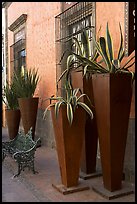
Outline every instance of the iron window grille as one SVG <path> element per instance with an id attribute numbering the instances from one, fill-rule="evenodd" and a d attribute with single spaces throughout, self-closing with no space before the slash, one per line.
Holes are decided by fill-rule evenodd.
<path id="1" fill-rule="evenodd" d="M 77 37 L 80 42 L 81 40 L 81 36 L 80 34 L 84 28 L 85 29 L 87 30 L 90 41 L 91 53 L 90 53 L 92 56 L 94 48 L 92 38 L 93 35 L 95 35 L 95 2 L 78 2 L 60 14 L 55 17 L 55 32 L 56 52 L 56 79 L 57 81 L 59 77 L 63 71 L 66 67 L 66 61 L 67 55 L 63 57 L 65 58 L 60 62 L 60 60 L 65 50 L 71 45 L 71 41 L 69 39 L 73 36 Z M 63 79 L 62 81 L 59 85 L 58 89 L 62 89 L 62 87 Z"/>

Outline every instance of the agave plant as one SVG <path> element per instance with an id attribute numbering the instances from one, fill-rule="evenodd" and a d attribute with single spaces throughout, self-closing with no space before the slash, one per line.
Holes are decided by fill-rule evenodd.
<path id="1" fill-rule="evenodd" d="M 120 32 L 120 44 L 116 58 L 114 58 L 114 54 L 112 37 L 111 37 L 108 26 L 108 22 L 107 24 L 106 29 L 106 38 L 104 37 L 98 37 L 97 35 L 97 41 L 93 35 L 93 40 L 95 47 L 94 54 L 91 56 L 89 55 L 91 47 L 90 48 L 89 38 L 87 33 L 84 29 L 81 34 L 81 42 L 79 42 L 77 38 L 74 37 L 72 38 L 73 44 L 70 51 L 68 52 L 70 53 L 67 58 L 67 67 L 61 75 L 57 83 L 61 80 L 64 75 L 69 76 L 70 72 L 75 71 L 79 71 L 83 73 L 83 76 L 90 76 L 91 74 L 98 73 L 109 73 L 124 72 L 131 73 L 134 79 L 134 73 L 128 69 L 136 62 L 132 60 L 136 57 L 135 56 L 131 57 L 129 55 L 128 59 L 124 65 L 122 62 L 123 58 L 124 60 L 125 55 L 125 51 L 123 42 L 123 38 L 122 31 L 120 23 L 119 22 Z M 75 46 L 76 47 L 77 53 L 72 50 L 73 46 Z M 97 58 L 101 55 L 101 60 L 97 62 Z M 101 65 L 103 61 L 104 65 Z M 64 52 L 63 55 L 64 57 Z M 63 56 L 61 59 L 62 60 Z"/>
<path id="2" fill-rule="evenodd" d="M 91 49 L 90 38 L 89 40 L 88 34 L 86 29 L 83 29 L 81 33 L 81 42 L 75 37 L 70 38 L 69 40 L 72 40 L 72 43 L 71 48 L 65 51 L 62 56 L 60 62 L 62 61 L 64 56 L 67 52 L 68 51 L 69 53 L 67 57 L 67 62 L 66 67 L 67 67 L 62 73 L 57 82 L 57 85 L 61 79 L 62 79 L 65 74 L 67 79 L 72 71 L 82 72 L 84 76 L 86 76 L 87 79 L 90 75 L 92 69 L 92 73 L 106 73 L 107 71 L 103 68 L 100 66 L 101 60 L 98 64 L 94 64 L 94 63 L 97 59 L 99 55 L 96 48 L 93 53 L 94 54 L 90 54 L 92 50 Z M 97 36 L 97 42 L 99 39 L 98 34 Z M 90 69 L 90 73 L 89 71 Z M 100 29 L 99 30 L 100 32 Z"/>
<path id="3" fill-rule="evenodd" d="M 2 99 L 5 104 L 7 108 L 8 109 L 15 110 L 19 108 L 18 99 L 17 100 L 17 95 L 14 88 L 14 81 L 11 82 L 11 85 L 7 80 L 6 82 L 6 86 L 3 87 Z"/>
<path id="4" fill-rule="evenodd" d="M 106 73 L 106 70 L 105 70 L 100 66 L 101 60 L 98 65 L 94 65 L 93 62 L 96 61 L 99 55 L 96 48 L 93 53 L 92 55 L 92 51 L 94 51 L 90 49 L 92 49 L 90 45 L 90 40 L 86 29 L 84 29 L 81 34 L 81 42 L 75 37 L 72 38 L 73 43 L 72 46 L 71 52 L 67 59 L 67 72 L 71 71 L 73 69 L 77 71 L 82 71 L 83 73 L 83 75 L 89 74 L 88 69 L 91 69 L 92 67 L 92 73 L 94 73 L 101 72 Z M 73 46 L 74 46 L 77 51 L 73 51 Z M 97 34 L 97 36 L 97 42 L 99 39 Z M 99 30 L 100 32 L 100 29 Z"/>
<path id="5" fill-rule="evenodd" d="M 62 105 L 66 105 L 67 111 L 67 117 L 70 124 L 71 125 L 73 121 L 73 116 L 75 112 L 76 108 L 78 108 L 80 105 L 90 116 L 92 120 L 93 116 L 93 113 L 91 109 L 84 103 L 81 100 L 82 97 L 87 97 L 89 101 L 90 101 L 87 95 L 86 94 L 82 94 L 81 90 L 79 88 L 75 89 L 73 89 L 72 84 L 68 81 L 66 79 L 65 88 L 65 97 L 61 97 L 59 96 L 55 97 L 53 96 L 49 98 L 48 99 L 56 101 L 57 102 L 52 103 L 45 109 L 43 118 L 45 119 L 45 117 L 49 108 L 52 106 L 55 106 L 55 115 L 57 119 L 59 113 L 59 109 L 61 106 Z"/>
<path id="6" fill-rule="evenodd" d="M 97 51 L 102 58 L 105 64 L 105 66 L 100 65 L 102 66 L 100 67 L 104 68 L 107 72 L 111 73 L 122 72 L 130 72 L 129 68 L 136 62 L 134 60 L 129 66 L 129 63 L 136 57 L 134 56 L 129 58 L 126 63 L 122 65 L 122 60 L 124 59 L 125 55 L 125 51 L 123 43 L 123 38 L 122 31 L 120 23 L 119 22 L 120 34 L 120 45 L 117 53 L 117 57 L 115 59 L 114 56 L 113 43 L 111 35 L 109 31 L 108 23 L 107 22 L 106 31 L 106 39 L 105 37 L 101 37 L 99 38 L 99 42 L 96 42 L 95 38 L 93 38 Z M 96 65 L 98 65 L 98 63 L 96 62 L 93 63 Z M 132 71 L 131 73 L 133 74 Z"/>
<path id="7" fill-rule="evenodd" d="M 29 98 L 33 97 L 35 91 L 39 80 L 38 70 L 35 71 L 35 69 L 30 69 L 26 70 L 22 70 L 22 72 L 15 72 L 14 75 L 14 81 L 15 87 L 14 87 L 16 92 L 18 96 L 18 98 Z"/>

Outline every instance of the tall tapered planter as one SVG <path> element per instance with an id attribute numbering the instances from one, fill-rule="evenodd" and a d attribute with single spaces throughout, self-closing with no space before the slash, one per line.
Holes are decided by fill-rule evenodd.
<path id="1" fill-rule="evenodd" d="M 84 76 L 83 81 L 83 92 L 88 95 L 89 98 L 91 102 L 91 104 L 89 102 L 85 96 L 84 101 L 92 110 L 94 115 L 94 117 L 92 120 L 88 114 L 86 114 L 85 133 L 84 141 L 83 146 L 82 156 L 81 163 L 81 177 L 85 178 L 86 179 L 91 177 L 94 175 L 95 177 L 96 169 L 97 150 L 98 140 L 98 133 L 96 120 L 96 116 L 94 104 L 93 88 L 92 81 L 92 77 L 88 79 L 87 80 Z M 93 106 L 91 106 L 92 103 Z M 97 173 L 96 175 L 98 175 Z"/>
<path id="2" fill-rule="evenodd" d="M 32 137 L 34 140 L 35 133 L 35 129 L 37 116 L 37 112 L 39 99 L 38 97 L 35 97 L 31 98 L 20 98 L 18 99 L 20 111 L 21 113 L 22 122 L 24 129 L 26 135 L 27 133 L 30 129 L 32 126 Z"/>
<path id="3" fill-rule="evenodd" d="M 6 114 L 6 120 L 8 129 L 9 137 L 11 140 L 15 138 L 18 133 L 20 121 L 20 111 L 19 109 L 15 110 L 6 109 L 5 116 Z"/>
<path id="4" fill-rule="evenodd" d="M 110 74 L 98 74 L 92 76 L 93 87 L 95 107 L 96 111 L 97 124 L 99 136 L 100 152 L 102 168 L 103 176 L 103 180 L 104 188 L 112 192 L 122 189 L 122 177 L 124 161 L 125 152 L 127 136 L 130 110 L 131 101 L 132 93 L 132 89 L 131 74 L 120 73 L 114 74 Z"/>
<path id="5" fill-rule="evenodd" d="M 58 159 L 60 171 L 61 179 L 61 183 L 64 187 L 56 185 L 56 188 L 58 188 L 58 190 L 63 192 L 67 191 L 67 188 L 75 187 L 75 191 L 77 190 L 76 189 L 79 184 L 79 178 L 80 164 L 82 149 L 83 142 L 84 138 L 85 118 L 85 112 L 80 106 L 75 112 L 74 117 L 72 125 L 70 125 L 67 118 L 66 108 L 65 104 L 60 107 L 59 115 L 56 119 L 54 111 L 55 113 L 54 107 L 51 107 L 51 112 L 54 130 Z M 80 186 L 79 190 L 85 190 L 85 186 L 84 188 Z"/>

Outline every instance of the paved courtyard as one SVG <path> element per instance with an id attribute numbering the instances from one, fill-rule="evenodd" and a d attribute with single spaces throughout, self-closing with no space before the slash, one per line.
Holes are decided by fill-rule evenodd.
<path id="1" fill-rule="evenodd" d="M 19 177 L 13 178 L 13 176 L 17 171 L 17 164 L 11 157 L 6 157 L 2 165 L 2 202 L 135 202 L 135 193 L 110 200 L 109 200 L 100 195 L 94 191 L 93 191 L 92 187 L 96 184 L 102 183 L 102 176 L 86 180 L 79 180 L 85 185 L 89 186 L 90 189 L 65 195 L 64 195 L 56 190 L 52 185 L 52 184 L 56 183 L 60 183 L 60 176 L 56 150 L 45 146 L 42 146 L 37 149 L 35 156 L 35 168 L 38 172 L 38 174 L 34 174 L 27 169 L 24 170 Z M 7 135 L 7 131 L 5 128 L 3 130 L 2 139 L 6 141 Z"/>

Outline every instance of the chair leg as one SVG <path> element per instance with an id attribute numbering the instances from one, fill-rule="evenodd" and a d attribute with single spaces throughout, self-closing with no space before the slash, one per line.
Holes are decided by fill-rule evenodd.
<path id="1" fill-rule="evenodd" d="M 22 165 L 19 163 L 18 164 L 18 173 L 13 176 L 16 177 L 20 175 L 22 169 Z"/>
<path id="2" fill-rule="evenodd" d="M 33 174 L 39 173 L 37 172 L 39 171 L 35 171 L 34 163 L 34 159 L 32 162 L 32 168 Z"/>
<path id="3" fill-rule="evenodd" d="M 2 162 L 3 162 L 6 156 L 6 155 L 2 150 Z"/>

